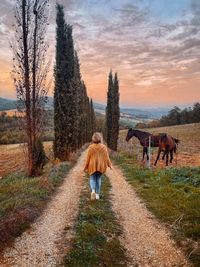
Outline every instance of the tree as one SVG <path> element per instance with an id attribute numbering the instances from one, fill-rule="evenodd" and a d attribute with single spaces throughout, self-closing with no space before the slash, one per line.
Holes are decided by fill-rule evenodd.
<path id="1" fill-rule="evenodd" d="M 80 66 L 77 52 L 75 51 L 72 33 L 72 25 L 66 24 L 64 16 L 64 10 L 62 5 L 57 4 L 57 16 L 56 21 L 57 25 L 56 34 L 56 62 L 54 72 L 55 77 L 54 100 L 54 127 L 55 131 L 54 152 L 55 157 L 61 160 L 68 160 L 71 152 L 75 151 L 87 141 L 90 139 L 90 105 L 85 84 L 81 79 Z"/>
<path id="2" fill-rule="evenodd" d="M 108 146 L 111 149 L 116 151 L 117 149 L 117 145 L 119 130 L 119 120 L 120 116 L 119 103 L 119 83 L 117 75 L 117 73 L 116 72 L 113 80 L 112 70 L 111 72 L 110 70 L 108 81 L 107 103 L 106 112 L 106 120 L 105 131 L 104 135 Z"/>
<path id="3" fill-rule="evenodd" d="M 54 151 L 55 157 L 61 160 L 68 160 L 71 152 L 75 151 L 77 148 L 77 138 L 78 124 L 77 120 L 78 116 L 77 96 L 75 70 L 75 54 L 72 33 L 72 26 L 65 22 L 63 6 L 57 4 L 57 16 L 56 21 L 57 25 L 56 34 L 56 63 L 54 71 L 55 78 L 54 101 L 54 126 L 55 132 Z"/>
<path id="4" fill-rule="evenodd" d="M 200 102 L 199 104 L 198 102 L 194 104 L 192 114 L 193 118 L 193 122 L 198 123 L 196 122 L 200 122 Z"/>
<path id="5" fill-rule="evenodd" d="M 37 0 L 33 1 L 29 0 L 17 0 L 15 8 L 15 17 L 16 21 L 15 28 L 15 41 L 14 45 L 10 44 L 14 54 L 13 61 L 13 69 L 12 73 L 17 95 L 19 105 L 18 106 L 19 112 L 25 113 L 23 126 L 25 133 L 27 146 L 28 172 L 28 176 L 33 176 L 39 173 L 42 164 L 37 164 L 41 153 L 44 153 L 42 143 L 41 145 L 37 145 L 40 141 L 43 130 L 44 120 L 43 114 L 45 104 L 47 100 L 48 85 L 46 83 L 46 79 L 49 68 L 49 62 L 46 63 L 46 54 L 48 46 L 45 41 L 45 36 L 48 19 L 47 12 L 48 0 Z"/>
<path id="6" fill-rule="evenodd" d="M 118 138 L 119 134 L 119 121 L 120 117 L 119 100 L 119 83 L 117 73 L 115 73 L 114 80 L 114 91 L 113 106 L 112 117 L 113 115 L 112 124 L 112 149 L 116 151 L 117 151 Z"/>
<path id="7" fill-rule="evenodd" d="M 106 112 L 105 128 L 104 133 L 104 137 L 109 148 L 111 148 L 112 132 L 112 118 L 113 120 L 112 112 L 112 108 L 113 94 L 114 88 L 112 70 L 111 70 L 109 74 L 108 81 L 107 101 Z"/>
<path id="8" fill-rule="evenodd" d="M 93 101 L 91 98 L 90 103 L 90 123 L 91 127 L 90 125 L 91 132 L 91 136 L 92 136 L 96 129 L 96 119 L 93 105 Z"/>

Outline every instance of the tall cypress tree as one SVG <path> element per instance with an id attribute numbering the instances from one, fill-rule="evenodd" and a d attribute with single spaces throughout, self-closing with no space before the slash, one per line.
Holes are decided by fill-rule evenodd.
<path id="1" fill-rule="evenodd" d="M 75 151 L 87 141 L 89 141 L 91 137 L 89 132 L 91 127 L 90 122 L 91 113 L 90 112 L 90 104 L 85 84 L 81 79 L 80 66 L 77 53 L 74 48 L 72 33 L 72 26 L 65 23 L 63 7 L 57 3 L 57 16 L 56 20 L 57 24 L 56 35 L 56 63 L 54 72 L 55 78 L 54 103 L 54 125 L 55 131 L 54 152 L 55 156 L 61 160 L 67 160 L 71 152 Z"/>
<path id="2" fill-rule="evenodd" d="M 113 115 L 112 124 L 112 149 L 116 151 L 117 151 L 117 147 L 119 132 L 119 122 L 120 116 L 119 99 L 119 83 L 117 73 L 115 73 L 114 80 L 114 85 L 113 100 L 112 117 Z"/>
<path id="3" fill-rule="evenodd" d="M 119 105 L 119 83 L 117 75 L 117 73 L 116 72 L 113 80 L 112 70 L 111 72 L 110 70 L 108 81 L 107 103 L 106 112 L 106 120 L 105 131 L 104 135 L 108 146 L 111 149 L 116 151 L 117 149 L 117 145 L 119 130 L 119 120 L 120 116 Z"/>
<path id="4" fill-rule="evenodd" d="M 113 80 L 112 69 L 109 74 L 108 81 L 108 86 L 107 99 L 106 116 L 105 133 L 104 133 L 107 144 L 110 149 L 112 147 L 111 143 L 112 137 L 112 110 L 113 106 L 112 104 L 113 100 L 113 96 L 114 88 Z"/>
<path id="5" fill-rule="evenodd" d="M 75 63 L 74 54 L 74 47 L 72 33 L 72 26 L 65 23 L 64 13 L 63 6 L 57 4 L 57 16 L 56 21 L 57 25 L 56 34 L 56 54 L 55 79 L 54 102 L 54 125 L 55 131 L 54 152 L 55 156 L 61 160 L 66 160 L 69 158 L 70 152 L 75 151 L 77 146 L 77 116 L 78 118 L 77 108 L 76 89 L 74 83 L 74 67 Z"/>
<path id="6" fill-rule="evenodd" d="M 84 122 L 84 100 L 83 102 L 84 96 L 84 91 L 83 84 L 81 80 L 80 65 L 78 55 L 76 51 L 75 52 L 75 66 L 74 64 L 75 71 L 74 75 L 75 79 L 75 82 L 74 83 L 76 88 L 77 104 L 78 108 L 77 129 L 77 148 L 80 148 L 84 143 L 83 137 L 84 127 L 83 120 Z M 86 90 L 85 93 L 86 95 Z"/>
<path id="7" fill-rule="evenodd" d="M 56 34 L 56 64 L 54 70 L 55 81 L 54 96 L 54 130 L 55 134 L 54 147 L 54 154 L 56 158 L 64 159 L 65 155 L 68 156 L 67 150 L 65 147 L 65 129 L 63 123 L 64 118 L 65 120 L 65 114 L 63 108 L 64 104 L 63 102 L 65 78 L 65 72 L 66 50 L 66 28 L 64 15 L 63 6 L 57 4 L 56 8 L 57 10 L 56 25 L 57 23 Z"/>
<path id="8" fill-rule="evenodd" d="M 96 129 L 96 119 L 93 105 L 93 101 L 91 98 L 90 103 L 90 122 L 91 128 L 90 126 L 91 132 L 90 136 L 91 135 L 92 136 Z"/>

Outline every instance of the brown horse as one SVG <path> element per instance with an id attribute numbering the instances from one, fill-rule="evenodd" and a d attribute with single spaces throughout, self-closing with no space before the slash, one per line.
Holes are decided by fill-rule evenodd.
<path id="1" fill-rule="evenodd" d="M 179 140 L 169 135 L 165 134 L 160 134 L 159 147 L 157 156 L 156 160 L 154 164 L 155 167 L 162 151 L 164 152 L 164 154 L 163 158 L 166 154 L 166 166 L 168 166 L 169 156 L 169 152 L 170 154 L 170 163 L 172 163 L 173 159 L 173 155 L 174 151 L 176 154 L 177 145 L 179 142 Z"/>
<path id="2" fill-rule="evenodd" d="M 142 147 L 143 145 L 143 159 L 142 159 L 144 162 L 145 154 L 148 161 L 149 159 L 148 153 L 149 141 L 149 137 L 151 137 L 151 147 L 160 147 L 160 142 L 162 135 L 163 137 L 167 134 L 163 133 L 165 134 L 154 135 L 148 132 L 137 130 L 130 128 L 127 133 L 126 139 L 127 143 L 134 135 L 138 139 L 141 145 Z M 163 151 L 161 148 L 160 154 L 161 153 L 162 150 L 164 153 L 162 159 L 164 160 L 167 151 L 164 148 L 164 144 L 163 147 Z M 177 143 L 178 145 L 179 140 L 175 138 L 172 137 L 176 145 Z M 173 153 L 170 153 L 171 159 L 170 157 L 170 162 L 172 162 L 173 158 Z M 174 151 L 175 153 L 176 147 L 176 146 L 175 146 Z M 159 157 L 160 155 L 159 153 Z M 157 164 L 157 161 L 156 162 Z"/>

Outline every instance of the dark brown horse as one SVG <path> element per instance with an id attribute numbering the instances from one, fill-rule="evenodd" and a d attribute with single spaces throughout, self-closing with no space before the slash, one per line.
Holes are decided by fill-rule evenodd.
<path id="1" fill-rule="evenodd" d="M 173 155 L 174 151 L 176 154 L 177 145 L 179 142 L 179 140 L 169 135 L 165 134 L 160 134 L 159 147 L 157 156 L 156 160 L 154 164 L 155 167 L 162 151 L 164 151 L 164 155 L 163 158 L 166 154 L 166 166 L 168 166 L 169 156 L 170 153 L 170 163 L 172 163 L 173 159 Z"/>
<path id="2" fill-rule="evenodd" d="M 134 135 L 138 139 L 141 145 L 142 147 L 143 145 L 143 161 L 146 153 L 146 157 L 148 161 L 149 159 L 148 153 L 149 141 L 149 137 L 151 137 L 151 147 L 159 147 L 159 152 L 160 150 L 159 156 L 157 160 L 158 160 L 162 151 L 164 152 L 162 159 L 164 160 L 165 156 L 165 155 L 169 154 L 167 146 L 167 150 L 165 150 L 164 143 L 166 134 L 164 133 L 165 134 L 154 135 L 148 132 L 137 130 L 130 128 L 127 133 L 126 139 L 127 143 Z M 175 145 L 174 149 L 172 153 L 170 151 L 170 162 L 172 162 L 173 158 L 173 152 L 176 152 L 176 145 L 178 144 L 179 140 L 175 138 L 171 137 L 174 141 Z M 162 147 L 160 151 L 161 141 L 161 137 L 163 137 Z M 154 163 L 157 164 L 157 161 Z"/>

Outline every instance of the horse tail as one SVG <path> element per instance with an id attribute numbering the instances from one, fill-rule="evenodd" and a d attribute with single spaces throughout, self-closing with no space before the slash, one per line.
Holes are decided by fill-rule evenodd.
<path id="1" fill-rule="evenodd" d="M 178 152 L 177 151 L 177 144 L 175 143 L 174 149 L 174 153 Z"/>

